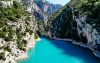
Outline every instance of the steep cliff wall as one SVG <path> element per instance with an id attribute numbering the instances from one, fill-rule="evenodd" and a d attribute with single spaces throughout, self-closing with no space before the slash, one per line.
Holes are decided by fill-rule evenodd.
<path id="1" fill-rule="evenodd" d="M 51 17 L 49 20 L 51 22 L 48 22 L 49 26 L 48 26 L 49 28 L 48 33 L 49 31 L 49 36 L 50 34 L 53 39 L 53 37 L 55 38 L 57 37 L 62 38 L 71 39 L 75 42 L 72 42 L 81 46 L 86 47 L 92 50 L 93 50 L 94 54 L 99 57 L 100 57 L 100 46 L 99 48 L 100 42 L 100 36 L 99 32 L 100 32 L 99 28 L 100 26 L 99 27 L 100 19 L 100 12 L 99 7 L 100 9 L 100 3 L 99 5 L 100 1 L 98 0 L 77 0 L 79 1 L 75 0 L 71 0 L 67 5 L 53 15 Z"/>
<path id="2" fill-rule="evenodd" d="M 27 58 L 27 50 L 28 50 L 33 47 L 35 43 L 34 38 L 35 33 L 37 28 L 37 23 L 36 23 L 34 15 L 32 15 L 32 13 L 26 10 L 28 9 L 26 9 L 27 5 L 25 4 L 24 4 L 26 1 L 23 2 L 13 1 L 13 4 L 11 4 L 11 7 L 8 3 L 7 7 L 0 6 L 0 63 L 16 63 L 16 61 L 20 59 L 24 59 Z M 8 2 L 4 1 L 2 2 L 6 2 L 4 3 L 1 2 L 3 1 L 0 1 L 2 4 L 2 5 L 6 5 L 4 4 L 9 2 L 7 1 Z"/>

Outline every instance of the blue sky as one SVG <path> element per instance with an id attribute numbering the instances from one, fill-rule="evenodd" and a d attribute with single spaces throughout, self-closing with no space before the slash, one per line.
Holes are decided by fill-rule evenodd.
<path id="1" fill-rule="evenodd" d="M 49 1 L 51 3 L 57 4 L 61 4 L 64 5 L 70 1 L 71 0 L 46 0 Z"/>

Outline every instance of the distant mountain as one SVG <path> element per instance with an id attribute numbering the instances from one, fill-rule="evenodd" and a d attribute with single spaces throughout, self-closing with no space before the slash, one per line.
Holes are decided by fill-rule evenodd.
<path id="1" fill-rule="evenodd" d="M 62 7 L 62 5 L 58 4 L 53 4 L 46 1 L 45 2 L 39 1 L 34 1 L 35 5 L 36 3 L 37 5 L 41 10 L 47 14 L 52 14 L 56 11 Z"/>
<path id="2" fill-rule="evenodd" d="M 47 20 L 48 16 L 52 14 L 62 7 L 60 4 L 53 4 L 48 2 L 44 0 L 34 0 L 33 3 L 34 4 L 31 4 L 33 8 L 32 9 L 33 14 L 34 14 L 38 21 L 45 20 Z"/>
<path id="3" fill-rule="evenodd" d="M 57 4 L 53 4 L 48 2 L 44 0 L 35 0 L 31 3 L 28 3 L 29 5 L 28 9 L 31 11 L 35 18 L 36 21 L 37 19 L 39 31 L 42 33 L 43 32 L 44 34 L 45 31 L 46 25 L 47 27 L 48 17 L 54 13 L 55 12 L 62 7 L 61 5 Z"/>

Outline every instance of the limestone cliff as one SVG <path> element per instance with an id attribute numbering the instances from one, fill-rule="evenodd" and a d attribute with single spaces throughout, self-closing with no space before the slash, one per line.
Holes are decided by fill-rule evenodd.
<path id="1" fill-rule="evenodd" d="M 14 0 L 14 1 L 12 0 L 10 1 L 0 1 L 0 63 L 16 63 L 16 61 L 20 59 L 24 59 L 27 58 L 27 50 L 28 50 L 33 47 L 35 43 L 34 38 L 35 33 L 37 29 L 37 23 L 36 23 L 34 15 L 32 15 L 32 13 L 28 11 L 26 7 L 28 6 L 24 3 L 26 3 L 24 0 L 24 2 L 20 0 L 19 1 L 17 0 L 18 1 Z"/>
<path id="2" fill-rule="evenodd" d="M 49 27 L 48 32 L 50 37 L 51 34 L 52 39 L 54 36 L 54 38 L 58 37 L 60 38 L 64 38 L 73 40 L 73 43 L 76 44 L 77 44 L 81 46 L 86 47 L 92 50 L 93 50 L 94 54 L 99 57 L 100 57 L 100 46 L 99 48 L 100 42 L 100 36 L 99 32 L 100 32 L 99 28 L 100 26 L 99 27 L 100 15 L 99 17 L 100 13 L 100 8 L 99 10 L 100 6 L 100 0 L 77 0 L 79 1 L 75 0 L 72 0 L 60 10 L 53 15 L 51 17 L 49 20 L 51 22 L 48 22 Z"/>

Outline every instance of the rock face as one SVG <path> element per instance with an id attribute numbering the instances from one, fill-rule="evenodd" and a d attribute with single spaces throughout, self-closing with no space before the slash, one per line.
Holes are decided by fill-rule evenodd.
<path id="1" fill-rule="evenodd" d="M 99 6 L 100 1 L 98 0 L 99 1 L 94 0 L 96 1 L 92 0 L 90 1 L 86 0 L 82 1 L 84 0 L 75 1 L 77 0 L 71 0 L 69 4 L 68 4 L 60 10 L 53 15 L 51 17 L 49 20 L 51 22 L 48 22 L 49 28 L 48 33 L 49 31 L 49 36 L 50 34 L 53 39 L 53 37 L 55 38 L 57 37 L 62 38 L 71 39 L 75 42 L 72 43 L 77 44 L 81 46 L 86 47 L 92 50 L 93 50 L 94 54 L 99 57 L 100 57 L 100 36 L 99 32 L 100 32 L 99 28 L 99 24 L 97 23 L 100 23 L 99 21 L 100 17 L 99 14 L 100 16 L 100 11 L 99 13 L 100 9 L 99 11 L 100 5 Z M 90 4 L 92 5 L 87 5 Z"/>
<path id="2" fill-rule="evenodd" d="M 93 50 L 94 54 L 99 57 L 100 57 L 100 52 L 98 46 L 99 48 L 100 40 L 100 36 L 96 29 L 91 26 L 90 24 L 86 23 L 86 16 L 79 15 L 77 18 L 74 16 L 74 23 L 73 24 L 77 26 L 78 27 L 73 27 L 72 30 L 72 40 L 73 39 L 77 41 L 78 39 L 79 43 L 76 43 L 84 47 L 86 47 L 92 50 Z M 77 33 L 78 38 L 76 40 L 75 36 L 73 38 L 73 35 L 76 35 L 76 34 L 73 34 L 75 31 L 77 31 Z M 76 23 L 77 24 L 75 24 L 75 23 Z M 75 29 L 76 29 L 76 30 L 75 30 Z"/>
<path id="3" fill-rule="evenodd" d="M 12 7 L 13 3 L 13 1 L 1 1 L 2 6 L 6 8 L 8 7 Z"/>
<path id="4" fill-rule="evenodd" d="M 4 8 L 3 6 L 0 6 L 0 63 L 16 63 L 16 61 L 20 59 L 24 59 L 27 58 L 27 50 L 31 49 L 34 45 L 35 44 L 34 37 L 35 33 L 37 29 L 37 22 L 35 20 L 34 14 L 33 16 L 30 10 L 30 13 L 27 8 L 26 10 L 26 6 L 28 8 L 27 3 L 28 3 L 32 2 L 28 0 L 28 2 L 23 0 L 24 1 L 10 1 L 14 3 L 9 4 L 6 4 L 7 7 Z M 9 2 L 8 1 L 6 2 L 7 1 L 0 1 L 2 4 L 2 5 L 6 5 L 4 4 Z M 1 2 L 5 2 L 3 3 Z"/>
<path id="5" fill-rule="evenodd" d="M 30 4 L 28 6 L 28 10 L 31 11 L 32 11 L 32 12 L 35 17 L 37 21 L 46 21 L 47 20 L 49 15 L 52 14 L 60 8 L 61 8 L 61 5 L 57 4 L 56 6 L 56 4 L 52 4 L 44 0 L 33 0 L 35 1 L 31 0 Z M 30 3 L 28 2 L 26 3 L 24 4 L 26 4 Z M 32 9 L 30 9 L 31 6 Z M 24 0 L 24 1 L 25 1 L 26 0 Z"/>
<path id="6" fill-rule="evenodd" d="M 37 4 L 37 7 L 38 5 L 40 9 L 48 15 L 49 13 L 49 15 L 54 13 L 56 11 L 61 8 L 61 5 L 59 4 L 53 4 L 46 1 L 40 1 L 34 0 L 35 4 Z"/>

